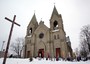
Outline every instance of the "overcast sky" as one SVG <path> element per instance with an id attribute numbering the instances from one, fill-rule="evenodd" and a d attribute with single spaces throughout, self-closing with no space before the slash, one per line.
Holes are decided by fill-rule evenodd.
<path id="1" fill-rule="evenodd" d="M 71 44 L 73 49 L 76 49 L 74 48 L 78 47 L 79 43 L 79 38 L 80 30 L 82 27 L 83 26 L 89 24 L 90 24 L 90 0 L 0 0 L 0 49 L 1 51 L 1 46 L 4 40 L 6 45 L 7 42 L 9 33 L 11 25 L 11 22 L 8 21 L 3 18 L 7 17 L 13 20 L 13 16 L 16 15 L 16 22 L 20 24 L 22 26 L 20 27 L 19 27 L 15 25 L 14 28 L 12 36 L 11 43 L 18 37 L 25 37 L 26 33 L 27 26 L 29 23 L 34 13 L 35 10 L 36 17 L 38 22 L 40 22 L 40 21 L 42 17 L 43 22 L 44 20 L 45 25 L 49 27 L 50 25 L 50 20 L 49 22 L 54 6 L 54 2 L 55 4 L 55 5 L 59 14 L 62 14 L 63 21 L 64 27 L 65 33 L 66 31 L 66 36 L 70 36 Z M 4 47 L 5 49 L 5 46 Z"/>

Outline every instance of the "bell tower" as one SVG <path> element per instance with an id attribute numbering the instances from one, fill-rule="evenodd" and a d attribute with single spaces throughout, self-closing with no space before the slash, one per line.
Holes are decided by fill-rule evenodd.
<path id="1" fill-rule="evenodd" d="M 27 27 L 27 36 L 28 36 L 32 35 L 38 26 L 38 24 L 35 13 L 34 14 L 28 26 Z"/>
<path id="2" fill-rule="evenodd" d="M 50 20 L 50 28 L 51 32 L 58 33 L 59 33 L 59 35 L 62 31 L 63 35 L 66 35 L 64 30 L 62 17 L 60 13 L 59 15 L 58 12 L 55 6 L 55 4 L 53 10 Z M 59 31 L 60 32 L 58 32 L 58 31 Z M 59 36 L 58 35 L 58 37 L 59 37 Z"/>
<path id="3" fill-rule="evenodd" d="M 66 51 L 66 48 L 65 48 L 66 47 L 66 43 L 65 42 L 66 42 L 66 34 L 63 27 L 63 21 L 62 21 L 62 17 L 61 14 L 58 14 L 58 12 L 54 4 L 54 8 L 53 8 L 53 11 L 50 19 L 50 34 L 51 34 L 51 42 L 53 43 L 51 45 L 52 45 L 52 49 L 53 49 L 53 56 L 58 57 L 58 56 L 60 57 L 63 56 L 63 57 L 66 57 L 64 56 Z M 58 44 L 60 44 L 58 45 Z M 64 46 L 65 46 L 65 47 Z M 63 54 L 64 54 L 64 55 Z"/>
<path id="4" fill-rule="evenodd" d="M 63 29 L 63 23 L 61 14 L 58 14 L 58 12 L 55 6 L 54 7 L 51 17 L 50 22 L 50 29 L 52 30 Z"/>

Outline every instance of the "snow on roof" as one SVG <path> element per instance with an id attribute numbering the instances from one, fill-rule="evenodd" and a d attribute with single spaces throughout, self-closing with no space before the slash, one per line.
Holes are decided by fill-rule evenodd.
<path id="1" fill-rule="evenodd" d="M 51 32 L 56 32 L 60 30 L 58 29 L 54 30 Z"/>
<path id="2" fill-rule="evenodd" d="M 30 35 L 26 37 L 31 37 L 33 35 Z"/>

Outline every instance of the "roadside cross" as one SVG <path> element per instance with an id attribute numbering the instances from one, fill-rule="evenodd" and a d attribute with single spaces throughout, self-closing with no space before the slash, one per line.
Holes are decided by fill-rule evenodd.
<path id="1" fill-rule="evenodd" d="M 4 56 L 3 63 L 4 64 L 6 63 L 6 60 L 8 51 L 11 38 L 13 30 L 14 24 L 19 25 L 17 26 L 21 26 L 19 24 L 15 22 L 16 16 L 15 14 L 13 20 L 10 20 L 10 19 L 6 17 L 4 18 L 12 23 L 9 35 L 7 45 Z"/>

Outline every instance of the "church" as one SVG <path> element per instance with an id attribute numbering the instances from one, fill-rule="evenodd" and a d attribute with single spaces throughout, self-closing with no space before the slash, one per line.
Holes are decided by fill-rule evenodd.
<path id="1" fill-rule="evenodd" d="M 34 14 L 30 22 L 27 27 L 27 30 L 25 38 L 25 42 L 24 53 L 24 57 L 26 58 L 35 57 L 39 57 L 41 56 L 42 58 L 47 57 L 45 58 L 50 57 L 52 58 L 57 57 L 66 58 L 70 56 L 72 57 L 72 55 L 73 51 L 72 53 L 71 43 L 69 37 L 70 36 L 66 37 L 66 33 L 65 33 L 63 24 L 62 15 L 58 13 L 58 12 L 55 6 L 54 6 L 51 17 L 50 18 L 50 28 L 46 26 L 42 20 L 38 23 L 38 21 L 37 21 L 35 13 Z"/>

